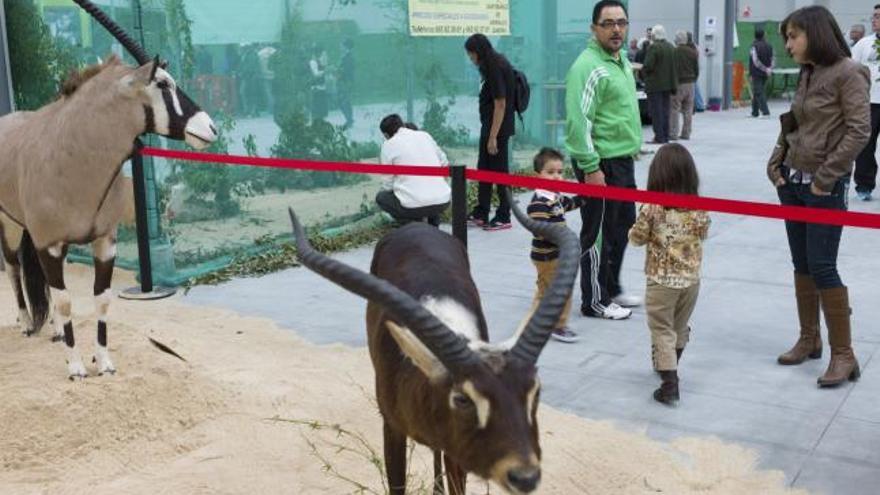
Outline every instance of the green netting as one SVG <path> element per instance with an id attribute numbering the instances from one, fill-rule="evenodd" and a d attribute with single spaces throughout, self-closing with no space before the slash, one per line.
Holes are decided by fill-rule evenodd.
<path id="1" fill-rule="evenodd" d="M 382 140 L 377 125 L 387 113 L 398 113 L 431 133 L 446 150 L 452 162 L 473 165 L 477 156 L 479 75 L 462 50 L 465 36 L 410 36 L 410 1 L 404 0 L 137 0 L 97 0 L 103 9 L 148 49 L 169 61 L 169 71 L 195 101 L 213 116 L 222 137 L 208 151 L 213 152 L 326 160 L 376 162 Z M 373 201 L 382 177 L 264 169 L 146 159 L 148 213 L 154 281 L 175 284 L 227 265 L 234 256 L 259 252 L 289 237 L 288 205 L 296 209 L 308 225 L 331 234 L 381 223 Z M 510 35 L 491 37 L 497 48 L 530 77 L 533 99 L 514 144 L 514 167 L 527 167 L 534 147 L 558 139 L 561 85 L 566 70 L 586 44 L 593 1 L 547 0 L 467 1 L 454 4 L 509 6 Z M 34 108 L 51 98 L 65 71 L 122 51 L 107 32 L 69 0 L 6 0 L 16 100 L 20 107 Z M 134 268 L 138 265 L 134 226 L 121 226 L 118 264 Z M 148 144 L 183 149 L 182 144 L 153 137 Z M 72 257 L 87 260 L 86 251 L 74 251 Z M 468 20 L 459 22 L 462 33 L 469 34 Z M 312 75 L 313 60 L 323 75 Z"/>

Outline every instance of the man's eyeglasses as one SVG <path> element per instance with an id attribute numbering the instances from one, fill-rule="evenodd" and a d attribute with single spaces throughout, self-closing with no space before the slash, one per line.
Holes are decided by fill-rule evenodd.
<path id="1" fill-rule="evenodd" d="M 607 30 L 615 28 L 615 26 L 621 29 L 625 29 L 629 24 L 628 19 L 620 19 L 616 20 L 606 20 L 597 24 L 602 28 Z"/>

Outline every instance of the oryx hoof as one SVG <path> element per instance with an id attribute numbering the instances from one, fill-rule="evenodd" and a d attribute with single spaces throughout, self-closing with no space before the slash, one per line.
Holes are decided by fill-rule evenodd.
<path id="1" fill-rule="evenodd" d="M 82 362 L 80 361 L 75 361 L 73 362 L 68 362 L 68 377 L 71 381 L 75 381 L 77 379 L 82 379 L 87 378 L 88 374 Z"/>
<path id="2" fill-rule="evenodd" d="M 102 358 L 98 356 L 93 356 L 93 363 L 97 363 L 98 376 L 102 376 L 105 374 L 111 375 L 115 375 L 116 371 L 117 371 L 111 360 L 110 361 L 109 356 Z"/>
<path id="3" fill-rule="evenodd" d="M 63 336 L 59 335 L 56 334 L 51 337 L 51 342 L 55 343 L 60 342 L 63 340 Z"/>

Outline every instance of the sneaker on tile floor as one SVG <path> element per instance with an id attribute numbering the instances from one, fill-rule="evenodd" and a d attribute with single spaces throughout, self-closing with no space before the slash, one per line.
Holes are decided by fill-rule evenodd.
<path id="1" fill-rule="evenodd" d="M 601 313 L 595 313 L 583 310 L 582 313 L 584 316 L 596 318 L 602 318 L 612 320 L 623 320 L 628 318 L 632 315 L 632 311 L 630 309 L 624 308 L 613 302 L 606 306 Z"/>
<path id="2" fill-rule="evenodd" d="M 579 336 L 574 332 L 567 328 L 557 328 L 552 331 L 551 337 L 558 341 L 566 343 L 573 343 L 579 341 Z"/>

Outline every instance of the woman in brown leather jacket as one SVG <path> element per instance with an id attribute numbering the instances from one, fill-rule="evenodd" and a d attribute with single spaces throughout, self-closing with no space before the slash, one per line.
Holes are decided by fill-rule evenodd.
<path id="1" fill-rule="evenodd" d="M 768 177 L 776 185 L 781 204 L 840 210 L 846 210 L 849 180 L 855 158 L 868 142 L 871 129 L 869 98 L 870 76 L 867 68 L 851 60 L 849 48 L 832 14 L 823 6 L 809 6 L 793 12 L 781 23 L 781 33 L 786 42 L 786 48 L 801 68 L 799 84 L 790 112 L 781 116 L 782 130 L 779 140 L 768 165 Z M 797 365 L 808 359 L 820 359 L 822 354 L 819 320 L 820 306 L 825 316 L 831 352 L 829 367 L 817 383 L 823 387 L 834 386 L 859 377 L 859 366 L 851 346 L 850 311 L 848 293 L 837 271 L 837 257 L 842 227 L 786 221 L 786 229 L 794 266 L 795 291 L 800 325 L 800 337 L 792 349 L 778 357 L 781 365 Z"/>

